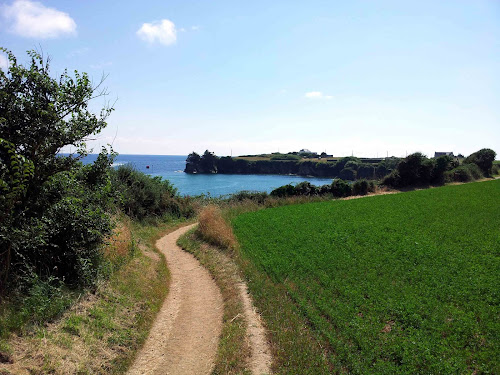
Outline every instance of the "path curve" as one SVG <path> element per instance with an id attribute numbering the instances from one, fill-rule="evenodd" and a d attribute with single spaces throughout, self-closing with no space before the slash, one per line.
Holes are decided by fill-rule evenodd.
<path id="1" fill-rule="evenodd" d="M 209 374 L 213 368 L 222 327 L 223 307 L 223 301 L 220 291 L 210 275 L 191 254 L 184 251 L 176 245 L 177 239 L 197 224 L 195 224 L 178 229 L 157 241 L 156 245 L 165 255 L 171 274 L 171 282 L 169 292 L 157 317 L 143 348 L 139 352 L 134 363 L 127 373 L 131 375 L 146 374 L 169 374 L 182 375 Z"/>

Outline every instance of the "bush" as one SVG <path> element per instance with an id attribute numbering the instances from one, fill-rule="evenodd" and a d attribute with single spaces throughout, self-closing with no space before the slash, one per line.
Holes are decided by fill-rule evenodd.
<path id="1" fill-rule="evenodd" d="M 295 188 L 292 184 L 288 184 L 279 187 L 273 190 L 270 194 L 271 196 L 278 197 L 283 197 L 294 196 L 295 194 Z"/>
<path id="2" fill-rule="evenodd" d="M 158 217 L 165 215 L 169 215 L 177 217 L 189 217 L 194 214 L 194 210 L 188 198 L 180 198 L 175 187 L 167 180 L 162 180 L 160 176 L 152 177 L 136 170 L 131 165 L 122 165 L 112 172 L 113 187 L 117 195 L 117 201 L 119 205 L 128 216 L 141 220 L 149 216 Z"/>
<path id="3" fill-rule="evenodd" d="M 352 189 L 350 185 L 346 182 L 341 179 L 334 179 L 330 187 L 330 191 L 333 196 L 338 197 L 346 197 L 351 195 L 352 191 Z"/>
<path id="4" fill-rule="evenodd" d="M 447 181 L 453 182 L 467 182 L 476 180 L 484 177 L 479 167 L 475 164 L 470 163 L 468 164 L 464 164 L 446 173 L 446 177 Z"/>
<path id="5" fill-rule="evenodd" d="M 316 195 L 318 191 L 318 188 L 314 185 L 307 181 L 305 181 L 298 183 L 295 187 L 295 195 L 302 195 L 307 196 Z"/>
<path id="6" fill-rule="evenodd" d="M 483 176 L 490 176 L 492 172 L 492 168 L 496 155 L 495 151 L 487 148 L 484 148 L 470 155 L 465 159 L 464 163 L 467 164 L 471 163 L 475 164 L 479 167 L 482 172 Z"/>
<path id="7" fill-rule="evenodd" d="M 497 164 L 493 164 L 492 169 L 491 175 L 493 176 L 500 175 L 500 165 Z"/>
<path id="8" fill-rule="evenodd" d="M 367 192 L 374 192 L 375 190 L 375 186 L 373 182 L 374 181 L 368 181 L 364 179 L 360 180 L 356 180 L 352 185 L 352 195 L 365 195 L 369 193 Z"/>
<path id="9" fill-rule="evenodd" d="M 454 161 L 453 158 L 447 155 L 439 156 L 435 161 L 434 168 L 432 172 L 431 181 L 435 184 L 443 184 L 445 181 L 445 173 L 450 170 L 458 166 Z"/>

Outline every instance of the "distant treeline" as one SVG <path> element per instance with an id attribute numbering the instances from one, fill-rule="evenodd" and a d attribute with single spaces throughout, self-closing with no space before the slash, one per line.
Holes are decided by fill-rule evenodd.
<path id="1" fill-rule="evenodd" d="M 395 168 L 401 159 L 393 157 L 382 159 L 379 163 L 367 162 L 355 157 L 346 157 L 336 161 L 325 161 L 303 160 L 297 157 L 291 156 L 282 157 L 274 156 L 268 160 L 249 160 L 241 158 L 225 157 L 219 157 L 207 150 L 202 156 L 194 152 L 189 155 L 186 161 L 185 172 L 193 174 L 261 174 L 292 175 L 339 178 L 346 180 L 367 179 L 380 179 L 390 174 Z"/>
<path id="2" fill-rule="evenodd" d="M 494 164 L 496 153 L 490 149 L 482 149 L 461 160 L 445 155 L 431 159 L 420 153 L 414 153 L 400 160 L 392 172 L 381 180 L 378 184 L 396 189 L 419 186 L 440 185 L 451 182 L 468 182 L 500 174 L 500 166 Z M 271 196 L 281 197 L 300 196 L 322 196 L 329 195 L 333 197 L 347 197 L 353 195 L 365 195 L 376 190 L 376 184 L 372 181 L 368 181 L 364 179 L 359 179 L 353 183 L 348 183 L 340 179 L 334 179 L 330 185 L 315 186 L 308 182 L 302 182 L 296 185 L 289 184 L 279 187 L 271 192 Z"/>

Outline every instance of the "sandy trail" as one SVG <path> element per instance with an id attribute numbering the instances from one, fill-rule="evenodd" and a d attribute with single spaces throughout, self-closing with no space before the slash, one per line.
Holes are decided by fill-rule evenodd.
<path id="1" fill-rule="evenodd" d="M 247 337 L 250 343 L 251 349 L 251 356 L 249 360 L 251 374 L 256 375 L 271 374 L 271 367 L 272 361 L 271 352 L 266 337 L 266 332 L 259 315 L 253 305 L 252 300 L 248 292 L 247 285 L 243 282 L 239 282 L 237 286 L 239 290 L 241 299 L 243 303 L 245 316 L 247 321 Z"/>
<path id="2" fill-rule="evenodd" d="M 177 239 L 196 224 L 178 229 L 157 241 L 157 246 L 165 255 L 171 274 L 171 283 L 169 292 L 153 326 L 147 340 L 127 374 L 131 375 L 144 374 L 171 374 L 180 375 L 209 374 L 213 367 L 222 326 L 223 304 L 221 293 L 210 275 L 191 254 L 184 251 L 176 245 Z"/>

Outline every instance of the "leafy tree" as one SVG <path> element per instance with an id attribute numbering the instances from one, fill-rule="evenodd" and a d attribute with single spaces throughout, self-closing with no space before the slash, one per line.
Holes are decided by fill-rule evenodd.
<path id="1" fill-rule="evenodd" d="M 186 160 L 187 163 L 191 163 L 196 165 L 200 163 L 201 159 L 200 155 L 195 152 L 191 152 L 193 153 L 189 154 Z"/>
<path id="2" fill-rule="evenodd" d="M 88 108 L 90 100 L 106 94 L 105 90 L 100 88 L 103 79 L 97 86 L 93 86 L 87 74 L 75 72 L 72 77 L 65 70 L 57 80 L 50 75 L 50 61 L 34 51 L 28 52 L 30 62 L 27 66 L 21 65 L 10 51 L 0 48 L 8 57 L 10 65 L 6 71 L 0 69 L 0 198 L 3 207 L 0 216 L 0 256 L 6 270 L 10 265 L 25 273 L 55 274 L 59 277 L 84 283 L 89 279 L 97 268 L 98 247 L 111 228 L 109 218 L 105 211 L 109 192 L 109 179 L 106 174 L 113 157 L 103 152 L 95 165 L 85 167 L 78 161 L 87 154 L 85 141 L 106 126 L 106 119 L 113 109 L 109 107 L 103 108 L 98 115 L 93 113 Z M 63 147 L 73 145 L 77 151 L 66 156 L 60 154 Z M 8 275 L 7 270 L 2 277 L 4 282 Z"/>
<path id="3" fill-rule="evenodd" d="M 207 150 L 206 150 L 202 156 L 201 159 L 201 166 L 203 173 L 217 173 L 217 162 L 218 158 L 214 153 Z"/>

